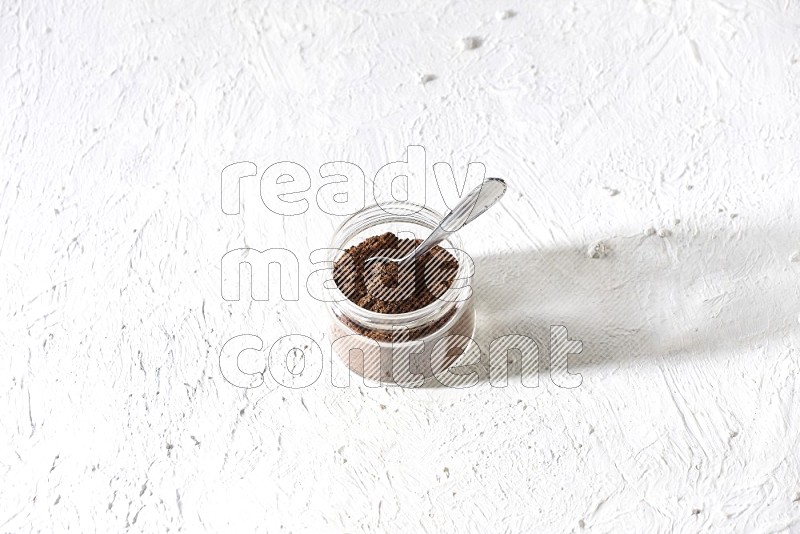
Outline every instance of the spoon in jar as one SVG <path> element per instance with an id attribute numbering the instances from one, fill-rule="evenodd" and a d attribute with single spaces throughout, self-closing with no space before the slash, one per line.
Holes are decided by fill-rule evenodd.
<path id="1" fill-rule="evenodd" d="M 464 197 L 448 215 L 444 217 L 440 223 L 427 238 L 408 254 L 399 258 L 393 258 L 385 256 L 376 256 L 367 260 L 365 267 L 378 262 L 385 265 L 393 263 L 400 269 L 414 263 L 415 258 L 421 256 L 450 235 L 456 232 L 485 212 L 492 206 L 499 201 L 506 191 L 507 187 L 505 181 L 499 178 L 488 178 Z"/>

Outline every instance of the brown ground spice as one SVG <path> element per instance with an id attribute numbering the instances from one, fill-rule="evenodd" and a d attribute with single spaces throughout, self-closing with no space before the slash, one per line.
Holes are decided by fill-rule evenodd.
<path id="1" fill-rule="evenodd" d="M 458 268 L 458 261 L 448 252 L 438 245 L 416 259 L 414 266 L 406 272 L 400 272 L 395 263 L 383 263 L 368 271 L 369 277 L 365 276 L 365 261 L 375 256 L 402 257 L 410 252 L 422 241 L 417 239 L 400 239 L 390 231 L 381 235 L 369 237 L 359 244 L 349 248 L 345 252 L 334 265 L 334 281 L 347 298 L 362 308 L 379 313 L 394 314 L 408 312 L 422 308 L 433 302 L 447 291 L 454 282 Z"/>

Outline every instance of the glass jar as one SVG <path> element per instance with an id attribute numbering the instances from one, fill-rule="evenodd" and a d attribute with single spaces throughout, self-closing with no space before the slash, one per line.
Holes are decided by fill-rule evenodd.
<path id="1" fill-rule="evenodd" d="M 363 308 L 346 298 L 332 280 L 328 286 L 329 333 L 333 350 L 352 371 L 368 379 L 402 385 L 419 385 L 422 381 L 447 369 L 468 347 L 475 330 L 475 316 L 471 285 L 474 264 L 461 248 L 461 241 L 455 233 L 439 244 L 458 260 L 457 274 L 453 283 L 438 299 L 420 309 L 405 313 L 391 314 L 374 312 Z M 391 232 L 402 238 L 425 239 L 442 219 L 442 215 L 428 208 L 408 203 L 398 202 L 369 206 L 345 220 L 335 232 L 331 243 L 327 260 L 333 262 L 339 259 L 347 248 L 357 245 L 369 237 Z"/>

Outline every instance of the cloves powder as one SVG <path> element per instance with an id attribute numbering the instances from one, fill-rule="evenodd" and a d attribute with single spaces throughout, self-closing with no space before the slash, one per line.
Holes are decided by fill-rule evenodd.
<path id="1" fill-rule="evenodd" d="M 403 268 L 392 262 L 366 262 L 377 255 L 396 259 L 405 256 L 420 244 L 422 240 L 401 238 L 390 232 L 382 234 L 370 237 L 358 244 L 347 249 L 334 265 L 333 274 L 336 285 L 348 299 L 360 307 L 373 312 L 387 314 L 399 314 L 421 309 L 441 297 L 454 283 L 459 265 L 454 256 L 438 245 L 416 258 L 413 264 Z M 361 334 L 379 340 L 391 340 L 391 334 L 361 327 L 349 320 L 345 320 L 352 329 Z M 437 328 L 449 319 L 452 312 L 431 324 L 407 333 L 410 339 L 418 338 Z"/>

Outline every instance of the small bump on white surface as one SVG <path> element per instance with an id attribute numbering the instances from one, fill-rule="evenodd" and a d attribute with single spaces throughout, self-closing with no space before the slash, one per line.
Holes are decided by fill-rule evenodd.
<path id="1" fill-rule="evenodd" d="M 479 37 L 473 36 L 470 36 L 459 39 L 457 42 L 457 46 L 463 51 L 472 50 L 479 48 L 483 44 L 483 40 Z"/>
<path id="2" fill-rule="evenodd" d="M 610 250 L 604 241 L 600 241 L 590 245 L 587 250 L 587 257 L 594 259 L 601 259 L 607 257 L 610 251 Z"/>

